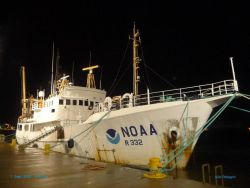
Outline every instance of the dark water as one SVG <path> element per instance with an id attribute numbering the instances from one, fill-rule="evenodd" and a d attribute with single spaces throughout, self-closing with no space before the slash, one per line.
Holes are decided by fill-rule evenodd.
<path id="1" fill-rule="evenodd" d="M 245 127 L 241 127 L 240 128 L 241 124 L 234 124 L 234 126 L 223 127 L 219 127 L 220 125 L 213 127 L 206 132 L 203 133 L 198 142 L 192 155 L 187 168 L 188 173 L 186 174 L 191 178 L 197 180 L 202 180 L 201 171 L 201 165 L 208 162 L 211 166 L 211 171 L 212 181 L 215 182 L 214 166 L 219 165 L 223 165 L 224 171 L 224 175 L 234 177 L 231 179 L 229 178 L 224 180 L 225 185 L 232 187 L 239 188 L 250 188 L 250 131 Z"/>

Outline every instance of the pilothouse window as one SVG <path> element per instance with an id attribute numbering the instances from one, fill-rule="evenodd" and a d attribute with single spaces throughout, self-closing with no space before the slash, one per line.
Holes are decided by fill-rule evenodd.
<path id="1" fill-rule="evenodd" d="M 59 105 L 63 105 L 63 99 L 60 99 L 59 101 Z"/>
<path id="2" fill-rule="evenodd" d="M 82 106 L 83 106 L 83 100 L 79 100 L 79 105 Z"/>
<path id="3" fill-rule="evenodd" d="M 27 131 L 29 130 L 29 125 L 27 123 L 24 127 L 24 130 Z"/>
<path id="4" fill-rule="evenodd" d="M 33 131 L 33 124 L 31 124 L 30 127 L 30 131 Z"/>
<path id="5" fill-rule="evenodd" d="M 73 100 L 73 105 L 77 105 L 77 100 Z"/>
<path id="6" fill-rule="evenodd" d="M 85 100 L 85 106 L 88 106 L 88 100 Z"/>
<path id="7" fill-rule="evenodd" d="M 70 105 L 70 99 L 66 99 L 66 105 Z"/>
<path id="8" fill-rule="evenodd" d="M 19 129 L 21 132 L 22 128 L 22 125 L 19 125 L 18 127 L 18 131 Z"/>

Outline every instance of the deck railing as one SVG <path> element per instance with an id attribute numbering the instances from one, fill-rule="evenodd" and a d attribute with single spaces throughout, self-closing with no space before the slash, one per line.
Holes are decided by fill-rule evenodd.
<path id="1" fill-rule="evenodd" d="M 226 80 L 217 82 L 214 83 L 201 85 L 176 89 L 153 92 L 149 92 L 149 90 L 147 93 L 135 96 L 131 95 L 133 97 L 120 97 L 117 101 L 117 96 L 115 101 L 113 100 L 111 105 L 109 105 L 111 110 L 116 110 L 121 108 L 125 108 L 135 106 L 147 105 L 152 104 L 167 102 L 180 101 L 192 100 L 199 99 L 227 94 L 232 93 L 238 90 L 237 85 L 237 81 L 233 80 Z M 99 110 L 97 111 L 102 111 L 106 109 L 107 104 L 103 104 L 104 108 L 103 110 Z"/>
<path id="2" fill-rule="evenodd" d="M 234 92 L 236 90 L 234 80 L 225 80 L 223 81 L 217 82 L 209 84 L 195 86 L 177 89 L 169 90 L 154 92 L 138 95 L 134 97 L 134 105 L 137 106 L 141 105 L 159 103 L 164 102 L 168 102 L 182 100 L 191 100 L 209 97 L 215 96 L 222 95 Z"/>

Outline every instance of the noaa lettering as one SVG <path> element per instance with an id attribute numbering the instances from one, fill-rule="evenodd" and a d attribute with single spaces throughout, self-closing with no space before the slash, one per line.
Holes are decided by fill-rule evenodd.
<path id="1" fill-rule="evenodd" d="M 121 127 L 121 132 L 122 130 L 123 137 L 127 137 L 125 136 L 130 137 L 129 131 L 127 127 L 124 127 L 126 128 Z"/>
<path id="2" fill-rule="evenodd" d="M 140 125 L 140 129 L 141 135 L 142 136 L 145 134 L 147 137 L 147 133 L 142 125 Z"/>
<path id="3" fill-rule="evenodd" d="M 149 128 L 149 132 L 148 133 L 144 127 L 142 126 L 144 125 L 140 125 L 139 128 L 136 128 L 136 126 L 121 127 L 121 131 L 123 135 L 123 137 L 128 137 L 132 136 L 133 137 L 140 136 L 157 135 L 157 132 L 154 126 L 152 125 L 154 124 L 150 124 Z"/>
<path id="4" fill-rule="evenodd" d="M 150 135 L 154 134 L 153 133 L 157 135 L 157 131 L 156 130 L 152 124 L 150 124 Z"/>
<path id="5" fill-rule="evenodd" d="M 130 128 L 129 129 L 132 136 L 138 136 L 137 130 L 135 126 L 130 126 Z"/>

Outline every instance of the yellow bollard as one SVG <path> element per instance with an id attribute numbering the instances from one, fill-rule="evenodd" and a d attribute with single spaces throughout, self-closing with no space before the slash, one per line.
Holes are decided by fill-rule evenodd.
<path id="1" fill-rule="evenodd" d="M 145 173 L 143 176 L 147 178 L 154 179 L 159 179 L 166 178 L 166 174 L 162 173 L 160 170 L 162 167 L 162 165 L 160 161 L 160 158 L 154 157 L 152 158 L 150 158 L 149 162 L 148 166 L 149 165 L 150 172 L 149 173 Z"/>
<path id="2" fill-rule="evenodd" d="M 160 161 L 160 158 L 154 157 L 155 158 L 150 158 L 149 163 L 150 164 L 148 164 L 151 171 L 158 171 L 158 169 L 162 167 L 162 165 Z"/>
<path id="3" fill-rule="evenodd" d="M 44 147 L 44 154 L 49 154 L 50 152 L 51 147 L 50 144 L 45 144 Z"/>
<path id="4" fill-rule="evenodd" d="M 4 143 L 5 141 L 5 135 L 4 134 L 0 134 L 0 143 Z"/>
<path id="5" fill-rule="evenodd" d="M 16 139 L 12 139 L 12 141 L 10 145 L 14 147 L 16 146 Z"/>

